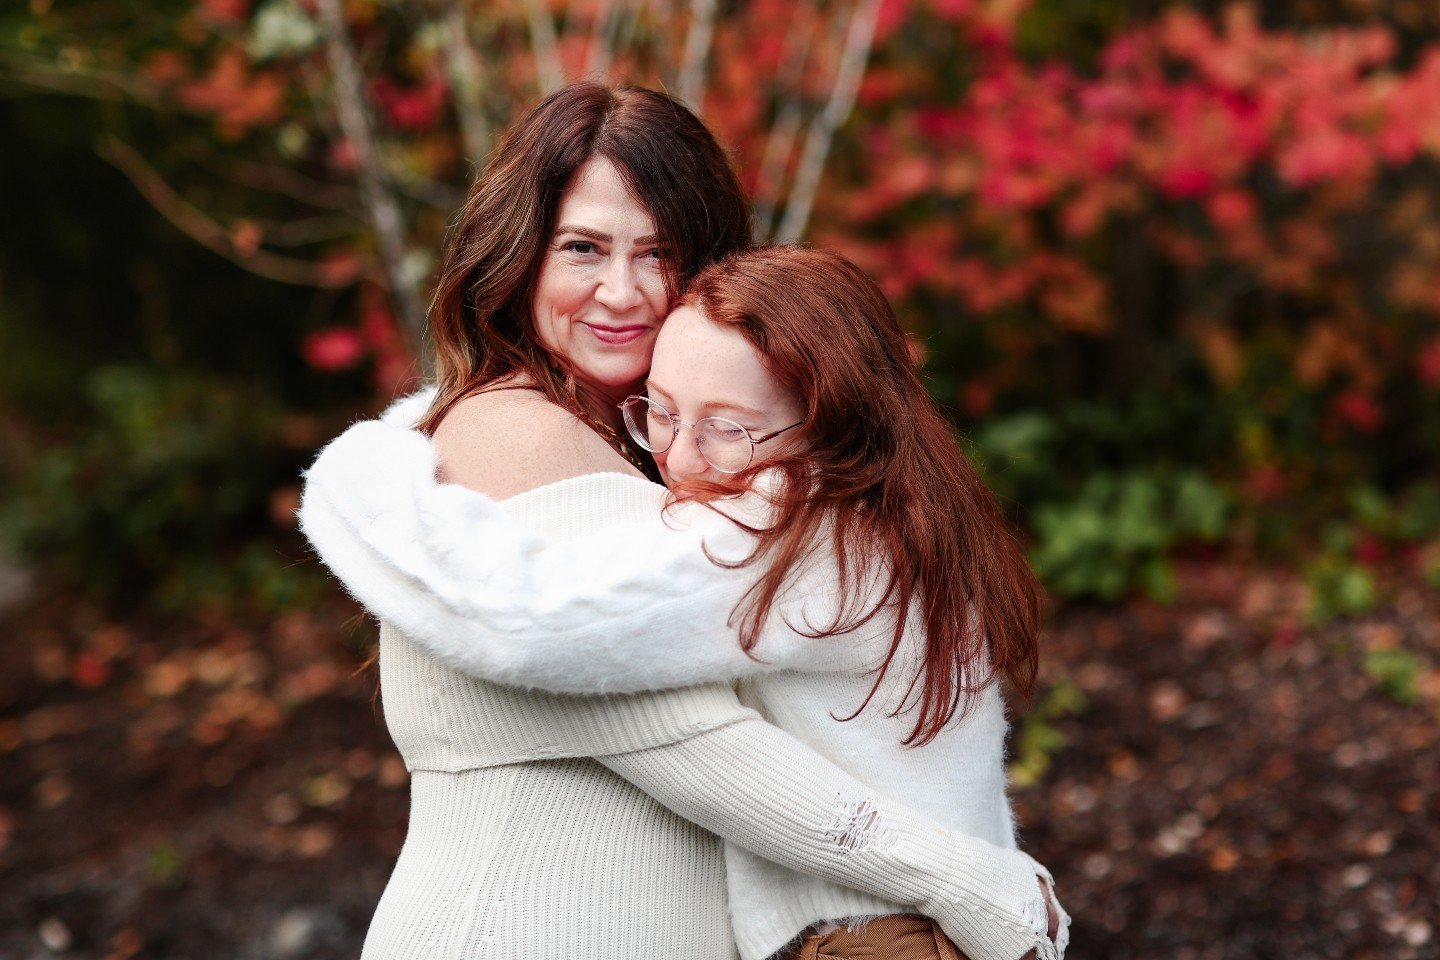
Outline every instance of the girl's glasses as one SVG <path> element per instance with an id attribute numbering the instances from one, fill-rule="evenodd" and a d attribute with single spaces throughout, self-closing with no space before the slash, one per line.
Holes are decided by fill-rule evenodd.
<path id="1" fill-rule="evenodd" d="M 632 438 L 644 449 L 653 454 L 664 454 L 672 445 L 682 425 L 693 431 L 699 453 L 711 467 L 723 473 L 734 474 L 742 471 L 752 462 L 754 447 L 804 423 L 804 419 L 788 426 L 759 437 L 752 437 L 747 429 L 734 421 L 720 417 L 705 417 L 692 424 L 681 420 L 661 405 L 645 396 L 632 395 L 620 404 L 625 424 Z"/>

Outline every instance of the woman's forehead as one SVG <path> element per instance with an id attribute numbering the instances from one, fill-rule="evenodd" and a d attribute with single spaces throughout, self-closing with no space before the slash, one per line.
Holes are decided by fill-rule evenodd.
<path id="1" fill-rule="evenodd" d="M 654 220 L 645 206 L 633 197 L 616 167 L 602 156 L 588 161 L 578 172 L 560 202 L 556 220 L 557 228 L 580 227 L 614 234 L 623 233 L 631 237 L 651 235 L 655 232 Z"/>

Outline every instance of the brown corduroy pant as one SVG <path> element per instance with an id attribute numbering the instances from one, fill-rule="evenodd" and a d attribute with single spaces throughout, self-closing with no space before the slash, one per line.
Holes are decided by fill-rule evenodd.
<path id="1" fill-rule="evenodd" d="M 809 935 L 783 956 L 786 960 L 967 960 L 964 956 L 948 939 L 933 920 L 917 915 L 906 914 L 877 917 L 853 928 L 843 926 L 829 933 Z"/>

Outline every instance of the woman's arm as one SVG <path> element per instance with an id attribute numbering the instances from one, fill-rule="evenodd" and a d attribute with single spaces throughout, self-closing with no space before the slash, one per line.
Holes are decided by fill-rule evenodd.
<path id="1" fill-rule="evenodd" d="M 1068 918 L 1055 900 L 1050 872 L 1027 855 L 944 829 L 867 788 L 786 733 L 756 717 L 665 745 L 596 759 L 688 820 L 775 863 L 906 906 L 938 921 L 948 937 L 972 960 L 1015 960 L 1031 952 L 1041 960 L 1061 959 L 1068 940 Z M 1050 916 L 1059 916 L 1052 940 Z"/>
<path id="2" fill-rule="evenodd" d="M 721 738 L 713 724 L 697 724 L 691 734 L 659 746 L 606 757 L 604 762 L 681 813 L 769 859 L 915 907 L 940 919 L 951 936 L 978 960 L 1012 960 L 1039 944 L 1034 917 L 1045 913 L 1035 885 L 1036 867 L 1026 856 L 945 831 L 869 791 L 830 762 L 751 714 L 721 727 L 734 730 Z M 306 490 L 305 528 L 326 561 L 370 611 L 407 633 L 416 622 L 432 630 L 464 629 L 465 584 L 450 584 L 461 592 L 448 596 L 428 593 L 437 565 L 456 561 L 456 557 L 416 546 L 408 534 L 452 529 L 459 512 L 497 508 L 460 487 L 434 484 L 434 451 L 423 437 L 401 430 L 407 437 L 393 457 L 376 458 L 360 449 L 360 461 L 376 471 L 338 471 L 356 485 L 355 495 L 312 481 Z M 583 714 L 575 720 L 593 731 L 648 722 L 633 698 L 623 698 L 630 709 L 622 714 L 610 698 L 575 698 L 566 708 Z M 836 803 L 858 804 L 865 813 L 857 825 L 882 821 L 894 843 L 871 844 L 847 832 Z M 445 539 L 461 565 L 476 561 L 472 538 Z M 393 496 L 387 485 L 404 484 L 425 477 L 420 497 Z M 444 498 L 460 494 L 458 510 L 445 509 Z M 324 499 L 334 492 L 346 501 L 334 507 Z M 425 498 L 440 498 L 439 509 Z"/>
<path id="3" fill-rule="evenodd" d="M 519 453 L 501 449 L 512 429 L 486 439 L 478 429 L 431 440 L 393 417 L 357 424 L 325 448 L 306 474 L 300 525 L 321 556 L 358 600 L 436 657 L 456 669 L 500 683 L 569 693 L 633 692 L 738 678 L 768 669 L 792 669 L 823 662 L 827 669 L 867 669 L 875 665 L 876 639 L 889 637 L 888 619 L 880 616 L 850 636 L 818 640 L 804 635 L 807 628 L 829 627 L 836 615 L 837 587 L 821 560 L 780 599 L 752 659 L 740 648 L 731 616 L 758 574 L 754 566 L 728 571 L 709 559 L 741 560 L 750 554 L 754 539 L 736 523 L 696 503 L 662 515 L 663 489 L 634 478 L 587 474 L 587 467 L 613 470 L 619 459 L 608 450 L 568 451 L 568 466 L 550 470 L 575 477 L 598 497 L 617 498 L 613 512 L 587 502 L 594 533 L 560 542 L 534 535 L 509 518 L 500 505 L 473 489 L 438 481 L 440 471 L 473 487 L 514 489 L 515 479 L 494 473 Z M 724 508 L 761 519 L 765 508 L 754 499 L 728 502 Z M 444 465 L 437 449 L 448 439 Z"/>

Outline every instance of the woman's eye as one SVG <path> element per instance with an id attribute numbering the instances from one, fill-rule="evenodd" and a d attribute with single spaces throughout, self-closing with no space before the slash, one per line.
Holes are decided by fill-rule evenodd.
<path id="1" fill-rule="evenodd" d="M 667 425 L 671 422 L 668 415 L 656 409 L 651 409 L 649 413 L 649 418 L 652 424 L 659 425 Z"/>
<path id="2" fill-rule="evenodd" d="M 562 250 L 582 255 L 588 255 L 597 252 L 597 246 L 593 242 L 587 241 L 570 241 L 562 246 Z"/>

